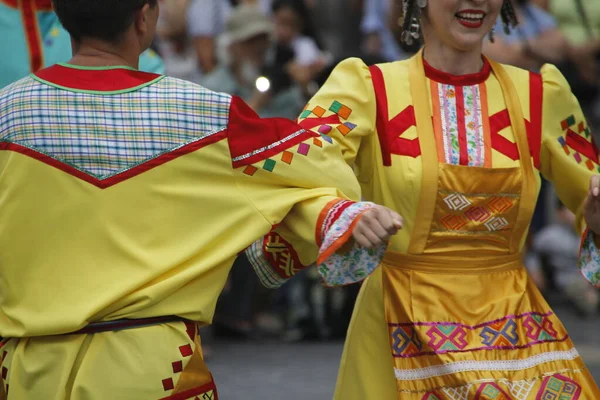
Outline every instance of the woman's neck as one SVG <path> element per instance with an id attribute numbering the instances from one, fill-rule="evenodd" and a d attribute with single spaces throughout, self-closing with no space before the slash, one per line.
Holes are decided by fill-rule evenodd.
<path id="1" fill-rule="evenodd" d="M 434 68 L 442 72 L 457 76 L 464 75 L 475 74 L 481 71 L 484 65 L 481 48 L 463 52 L 451 49 L 441 43 L 435 44 L 426 44 L 424 50 L 423 56 L 426 62 Z"/>
<path id="2" fill-rule="evenodd" d="M 108 44 L 108 43 L 92 39 L 85 39 L 80 42 L 72 42 L 73 52 L 73 57 L 69 62 L 70 64 L 91 67 L 116 66 L 127 66 L 133 68 L 138 69 L 139 65 L 139 49 L 129 48 L 132 46 L 123 46 Z"/>

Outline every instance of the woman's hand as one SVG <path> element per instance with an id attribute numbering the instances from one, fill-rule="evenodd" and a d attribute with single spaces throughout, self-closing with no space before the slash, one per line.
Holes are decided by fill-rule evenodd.
<path id="1" fill-rule="evenodd" d="M 403 218 L 395 212 L 383 206 L 377 206 L 365 212 L 360 218 L 353 232 L 353 237 L 358 244 L 367 248 L 373 248 L 385 243 L 403 227 Z M 600 219 L 600 215 L 597 217 Z"/>
<path id="2" fill-rule="evenodd" d="M 583 213 L 586 224 L 591 231 L 598 235 L 600 234 L 600 175 L 594 175 L 590 181 L 590 188 L 587 196 L 584 202 L 584 206 Z"/>

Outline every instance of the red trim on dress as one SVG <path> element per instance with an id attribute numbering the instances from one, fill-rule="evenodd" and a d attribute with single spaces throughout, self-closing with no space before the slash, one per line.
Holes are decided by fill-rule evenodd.
<path id="1" fill-rule="evenodd" d="M 77 169 L 65 163 L 32 149 L 17 144 L 4 142 L 0 144 L 0 150 L 11 151 L 28 156 L 49 165 L 89 183 L 101 189 L 105 189 L 132 178 L 157 167 L 167 163 L 175 159 L 193 152 L 224 139 L 227 137 L 227 132 L 223 131 L 206 138 L 197 141 L 160 156 L 109 178 L 101 180 Z"/>
<path id="2" fill-rule="evenodd" d="M 25 34 L 28 47 L 30 63 L 30 71 L 34 72 L 40 70 L 43 66 L 43 54 L 41 38 L 36 12 L 37 3 L 33 0 L 17 0 L 20 6 Z"/>
<path id="3" fill-rule="evenodd" d="M 420 142 L 418 138 L 412 139 L 408 139 L 400 137 L 403 134 L 410 128 L 416 125 L 416 121 L 414 107 L 411 105 L 404 110 L 390 121 L 388 125 L 389 133 L 390 149 L 392 154 L 409 156 L 413 158 L 419 157 L 421 154 Z"/>
<path id="4" fill-rule="evenodd" d="M 571 130 L 569 130 L 566 135 L 566 145 L 583 155 L 597 164 L 598 164 L 599 160 L 599 152 L 597 147 L 593 143 L 586 140 L 585 138 Z"/>
<path id="5" fill-rule="evenodd" d="M 308 118 L 304 119 L 298 123 L 301 127 L 307 130 L 312 129 L 318 126 L 325 125 L 336 125 L 341 124 L 340 116 L 336 114 L 323 118 Z"/>
<path id="6" fill-rule="evenodd" d="M 307 268 L 306 266 L 302 264 L 298 254 L 294 247 L 279 234 L 276 232 L 272 231 L 264 237 L 262 247 L 262 253 L 275 273 L 282 279 L 289 279 L 294 276 L 299 272 Z M 273 252 L 268 250 L 274 243 L 278 244 L 277 249 L 280 251 Z M 286 252 L 290 256 L 287 258 L 283 257 Z M 290 270 L 286 268 L 291 264 L 293 266 Z"/>
<path id="7" fill-rule="evenodd" d="M 382 153 L 383 166 L 391 166 L 391 154 L 409 156 L 415 158 L 421 155 L 420 143 L 418 138 L 412 139 L 407 139 L 399 137 L 411 127 L 416 126 L 416 122 L 413 105 L 409 106 L 391 120 L 389 118 L 389 114 L 387 94 L 383 74 L 380 68 L 376 66 L 371 66 L 370 69 L 375 93 L 377 110 L 376 125 Z"/>
<path id="8" fill-rule="evenodd" d="M 425 73 L 426 77 L 439 83 L 456 86 L 470 86 L 477 85 L 486 81 L 489 77 L 491 73 L 491 66 L 487 58 L 483 57 L 484 66 L 480 72 L 474 74 L 460 75 L 454 75 L 437 70 L 429 64 L 423 59 Z"/>
<path id="9" fill-rule="evenodd" d="M 541 75 L 533 72 L 530 72 L 530 117 L 531 121 L 528 127 L 529 144 L 535 167 L 539 170 L 541 167 L 541 153 L 542 131 L 543 99 L 543 80 Z"/>
<path id="10" fill-rule="evenodd" d="M 278 154 L 310 138 L 319 137 L 317 133 L 304 129 L 292 121 L 282 118 L 266 118 L 262 119 L 239 97 L 234 96 L 231 101 L 229 117 L 228 134 L 229 146 L 234 168 L 250 165 L 262 161 Z"/>
<path id="11" fill-rule="evenodd" d="M 468 149 L 468 145 L 466 131 L 465 111 L 464 96 L 464 89 L 461 85 L 454 88 L 456 95 L 455 99 L 457 108 L 457 124 L 458 132 L 459 152 L 460 156 L 459 161 L 459 165 L 467 166 L 469 164 Z"/>
<path id="12" fill-rule="evenodd" d="M 67 67 L 60 65 L 55 65 L 35 73 L 35 75 L 41 79 L 60 86 L 76 90 L 82 90 L 106 92 L 118 91 L 130 89 L 146 84 L 160 77 L 160 75 L 134 70 L 124 68 L 101 70 L 85 70 Z"/>
<path id="13" fill-rule="evenodd" d="M 391 166 L 391 160 L 390 141 L 388 137 L 389 112 L 387 95 L 383 73 L 379 67 L 374 65 L 369 68 L 373 83 L 376 100 L 376 107 L 377 111 L 376 120 L 376 125 L 382 153 L 383 163 L 384 166 Z"/>

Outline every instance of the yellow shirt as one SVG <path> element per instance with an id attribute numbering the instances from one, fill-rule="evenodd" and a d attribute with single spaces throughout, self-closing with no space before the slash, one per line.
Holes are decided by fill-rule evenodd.
<path id="1" fill-rule="evenodd" d="M 0 334 L 4 337 L 42 336 L 73 332 L 94 321 L 176 315 L 206 324 L 211 322 L 216 302 L 235 257 L 255 240 L 268 232 L 293 209 L 291 214 L 303 222 L 304 229 L 292 229 L 307 241 L 314 240 L 317 220 L 325 207 L 342 199 L 360 199 L 360 190 L 349 167 L 344 163 L 337 145 L 286 120 L 261 120 L 241 100 L 213 92 L 184 81 L 122 68 L 87 70 L 59 64 L 7 87 L 0 95 Z M 280 273 L 280 281 L 292 276 L 297 270 Z"/>

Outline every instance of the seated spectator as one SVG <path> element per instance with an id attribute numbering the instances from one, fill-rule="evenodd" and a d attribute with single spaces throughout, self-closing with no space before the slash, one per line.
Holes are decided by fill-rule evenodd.
<path id="1" fill-rule="evenodd" d="M 551 278 L 551 282 L 583 315 L 591 315 L 596 313 L 600 300 L 598 290 L 588 284 L 581 275 L 577 267 L 579 252 L 580 238 L 575 229 L 575 215 L 559 202 L 556 216 L 558 221 L 542 230 L 534 237 L 533 248 L 539 260 L 541 267 L 546 269 Z"/>
<path id="2" fill-rule="evenodd" d="M 551 14 L 527 0 L 512 0 L 519 20 L 519 25 L 515 28 L 510 30 L 508 34 L 504 31 L 504 27 L 499 19 L 492 34 L 493 42 L 486 43 L 484 47 L 484 53 L 494 60 L 504 63 L 535 71 L 539 70 L 544 63 L 557 63 L 566 58 L 566 40 L 558 28 L 556 20 Z"/>

